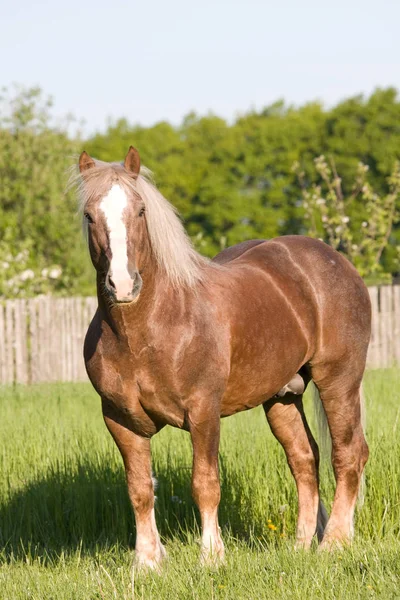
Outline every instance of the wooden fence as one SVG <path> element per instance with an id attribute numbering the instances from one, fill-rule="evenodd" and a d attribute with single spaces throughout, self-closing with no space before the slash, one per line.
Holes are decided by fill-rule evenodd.
<path id="1" fill-rule="evenodd" d="M 43 296 L 27 300 L 10 300 L 0 303 L 0 384 L 49 382 L 54 381 L 87 381 L 82 354 L 83 342 L 88 325 L 96 309 L 97 303 L 96 298 L 55 298 Z M 368 358 L 368 367 L 386 367 L 400 364 L 400 286 L 369 287 L 373 313 L 372 335 Z"/>
<path id="2" fill-rule="evenodd" d="M 30 383 L 60 381 L 87 381 L 83 358 L 83 341 L 89 323 L 95 312 L 97 305 L 97 298 L 57 298 L 42 296 L 27 300 L 9 300 L 0 305 L 0 383 L 7 384 L 16 382 L 21 383 Z"/>
<path id="3" fill-rule="evenodd" d="M 393 286 L 369 287 L 369 291 L 372 307 L 372 330 L 367 363 L 369 367 L 374 368 L 383 367 L 400 366 L 400 285 Z"/>

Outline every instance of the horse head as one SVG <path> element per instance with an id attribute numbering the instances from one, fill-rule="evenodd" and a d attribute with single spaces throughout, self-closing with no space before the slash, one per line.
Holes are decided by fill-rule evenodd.
<path id="1" fill-rule="evenodd" d="M 140 273 L 147 246 L 146 222 L 144 217 L 145 205 L 137 189 L 137 180 L 140 168 L 139 152 L 131 146 L 123 164 L 114 163 L 110 164 L 96 161 L 83 151 L 79 159 L 79 168 L 81 176 L 82 205 L 91 259 L 106 293 L 112 302 L 123 303 L 130 303 L 138 300 L 142 286 L 142 279 Z"/>

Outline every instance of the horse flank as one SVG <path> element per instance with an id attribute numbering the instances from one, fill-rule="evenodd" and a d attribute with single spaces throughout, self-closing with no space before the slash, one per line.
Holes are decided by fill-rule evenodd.
<path id="1" fill-rule="evenodd" d="M 143 200 L 146 209 L 145 216 L 152 250 L 158 264 L 173 286 L 177 288 L 181 287 L 192 288 L 198 283 L 203 281 L 205 267 L 213 263 L 197 253 L 192 244 L 175 209 L 153 184 L 151 171 L 145 167 L 141 167 L 140 174 L 136 180 L 131 177 L 120 163 L 111 163 L 95 160 L 95 167 L 85 172 L 83 177 L 75 171 L 71 175 L 68 188 L 75 187 L 79 198 L 79 209 L 83 216 L 87 203 L 94 199 L 106 196 L 110 190 L 113 184 L 119 184 L 127 194 L 138 193 Z M 84 218 L 84 231 L 87 231 L 87 224 Z"/>

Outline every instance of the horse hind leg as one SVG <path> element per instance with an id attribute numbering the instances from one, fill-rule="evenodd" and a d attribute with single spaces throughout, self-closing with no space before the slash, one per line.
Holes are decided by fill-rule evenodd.
<path id="1" fill-rule="evenodd" d="M 359 491 L 363 469 L 368 459 L 368 447 L 364 436 L 361 418 L 361 401 L 360 390 L 362 373 L 358 375 L 356 369 L 352 369 L 350 365 L 325 365 L 312 367 L 312 377 L 319 391 L 320 396 L 327 419 L 332 440 L 332 461 L 336 482 L 336 487 L 332 510 L 321 546 L 323 548 L 329 548 L 334 544 L 348 543 L 353 535 L 353 523 L 354 511 Z"/>
<path id="2" fill-rule="evenodd" d="M 298 517 L 296 537 L 296 547 L 303 548 L 309 548 L 315 533 L 317 533 L 318 539 L 322 539 L 327 519 L 326 511 L 319 498 L 319 479 L 318 475 L 319 461 L 319 454 L 318 447 L 308 425 L 303 408 L 302 397 L 288 392 L 283 399 L 271 399 L 264 404 L 264 410 L 271 429 L 274 435 L 283 447 L 298 490 Z"/>

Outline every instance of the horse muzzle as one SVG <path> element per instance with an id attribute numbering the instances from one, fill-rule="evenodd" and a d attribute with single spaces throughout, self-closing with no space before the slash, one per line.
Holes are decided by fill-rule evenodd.
<path id="1" fill-rule="evenodd" d="M 116 278 L 115 279 L 108 274 L 107 276 L 105 285 L 107 290 L 113 301 L 119 304 L 124 304 L 136 302 L 138 299 L 142 288 L 143 282 L 140 275 L 137 271 L 133 278 L 126 279 L 126 278 L 120 280 Z"/>

